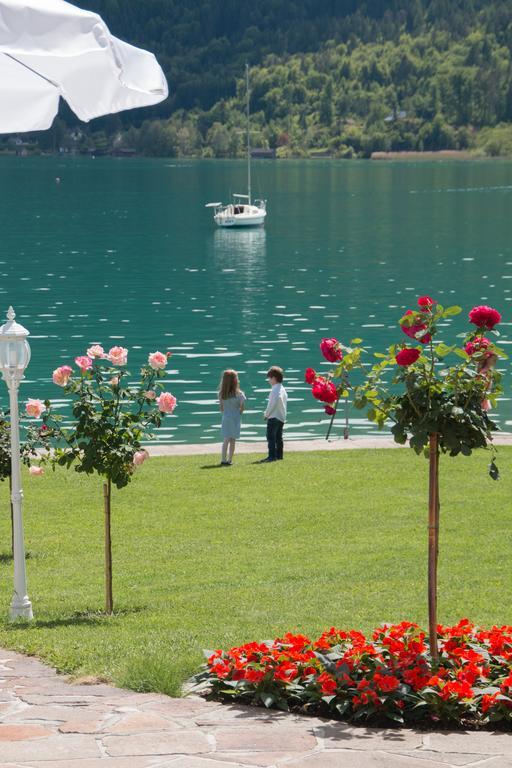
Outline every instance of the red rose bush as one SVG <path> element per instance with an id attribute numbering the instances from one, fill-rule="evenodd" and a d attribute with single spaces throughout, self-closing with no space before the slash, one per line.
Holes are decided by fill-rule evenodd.
<path id="1" fill-rule="evenodd" d="M 287 710 L 291 709 L 354 721 L 413 723 L 455 723 L 476 727 L 502 720 L 512 724 L 512 626 L 495 626 L 488 630 L 478 628 L 466 618 L 451 627 L 437 626 L 440 659 L 438 668 L 432 672 L 426 635 L 416 624 L 406 622 L 378 627 L 369 638 L 359 631 L 331 628 L 314 641 L 303 635 L 286 634 L 272 642 L 250 643 L 224 651 L 207 652 L 207 664 L 194 680 L 214 698 L 230 699 Z"/>

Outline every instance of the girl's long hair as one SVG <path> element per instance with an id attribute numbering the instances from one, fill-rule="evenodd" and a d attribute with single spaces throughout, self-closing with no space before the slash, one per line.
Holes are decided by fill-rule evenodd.
<path id="1" fill-rule="evenodd" d="M 240 389 L 237 371 L 230 369 L 226 369 L 223 373 L 219 388 L 219 400 L 226 400 L 236 396 L 240 393 Z"/>

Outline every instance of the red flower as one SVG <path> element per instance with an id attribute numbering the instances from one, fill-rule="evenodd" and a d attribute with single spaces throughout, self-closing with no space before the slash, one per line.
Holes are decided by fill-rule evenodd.
<path id="1" fill-rule="evenodd" d="M 324 672 L 318 677 L 317 682 L 320 684 L 322 693 L 326 695 L 331 695 L 335 693 L 337 687 L 337 683 L 335 679 L 329 674 Z"/>
<path id="2" fill-rule="evenodd" d="M 394 357 L 398 365 L 405 367 L 409 366 L 417 361 L 420 355 L 420 350 L 413 348 L 404 348 Z"/>
<path id="3" fill-rule="evenodd" d="M 374 681 L 377 689 L 383 692 L 391 692 L 397 689 L 400 684 L 400 680 L 396 677 L 392 675 L 383 675 L 379 673 L 374 673 Z"/>
<path id="4" fill-rule="evenodd" d="M 423 344 L 429 343 L 431 339 L 431 336 L 428 332 L 419 338 L 416 337 L 416 334 L 427 329 L 427 325 L 424 323 L 417 322 L 420 318 L 416 315 L 414 324 L 410 326 L 402 325 L 401 327 L 403 332 L 408 336 L 413 339 L 418 341 Z M 416 314 L 411 310 L 407 310 L 405 314 L 406 316 Z"/>
<path id="5" fill-rule="evenodd" d="M 485 305 L 481 305 L 473 308 L 469 313 L 469 321 L 479 328 L 484 328 L 491 331 L 502 320 L 501 315 L 497 310 Z"/>
<path id="6" fill-rule="evenodd" d="M 331 381 L 327 381 L 322 377 L 318 377 L 313 385 L 312 390 L 313 397 L 318 400 L 325 403 L 331 404 L 338 399 L 337 391 L 335 386 Z"/>
<path id="7" fill-rule="evenodd" d="M 223 679 L 229 675 L 230 671 L 230 665 L 222 661 L 219 661 L 213 665 L 212 670 L 217 677 Z"/>
<path id="8" fill-rule="evenodd" d="M 293 678 L 297 676 L 298 672 L 297 666 L 290 662 L 283 662 L 276 667 L 274 671 L 274 677 L 276 680 L 280 680 L 284 682 L 289 682 Z"/>
<path id="9" fill-rule="evenodd" d="M 492 694 L 485 694 L 482 696 L 481 705 L 482 712 L 485 714 L 496 702 L 497 697 L 498 693 Z"/>
<path id="10" fill-rule="evenodd" d="M 418 298 L 418 306 L 425 311 L 431 312 L 431 308 L 435 303 L 435 302 L 431 297 L 427 296 L 423 296 Z"/>
<path id="11" fill-rule="evenodd" d="M 479 337 L 469 342 L 465 346 L 465 352 L 470 356 L 476 353 L 486 349 L 490 346 L 492 342 L 488 339 L 484 337 Z"/>
<path id="12" fill-rule="evenodd" d="M 310 368 L 307 368 L 305 372 L 305 382 L 309 384 L 313 384 L 317 375 L 314 369 Z"/>
<path id="13" fill-rule="evenodd" d="M 323 355 L 326 360 L 333 363 L 342 360 L 343 354 L 340 345 L 337 339 L 333 338 L 328 339 L 324 337 L 320 344 L 320 349 Z"/>
<path id="14" fill-rule="evenodd" d="M 329 405 L 326 405 L 324 409 L 326 414 L 329 415 L 334 415 L 336 412 L 336 408 L 333 407 Z"/>
<path id="15" fill-rule="evenodd" d="M 261 670 L 256 670 L 251 668 L 245 669 L 244 678 L 248 681 L 257 684 L 262 680 L 265 675 L 265 671 Z"/>

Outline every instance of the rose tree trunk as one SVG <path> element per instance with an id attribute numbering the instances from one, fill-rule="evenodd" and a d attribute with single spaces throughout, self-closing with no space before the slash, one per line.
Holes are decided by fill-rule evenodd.
<path id="1" fill-rule="evenodd" d="M 105 541 L 105 610 L 107 614 L 113 614 L 113 608 L 112 570 L 112 555 L 111 532 L 111 482 L 110 479 L 103 484 L 104 503 Z"/>
<path id="2" fill-rule="evenodd" d="M 439 498 L 439 458 L 438 433 L 431 433 L 429 439 L 429 512 L 428 529 L 429 533 L 428 542 L 428 594 L 429 616 L 429 642 L 432 662 L 436 667 L 438 663 L 437 628 L 437 572 L 439 537 L 439 513 L 440 509 Z"/>

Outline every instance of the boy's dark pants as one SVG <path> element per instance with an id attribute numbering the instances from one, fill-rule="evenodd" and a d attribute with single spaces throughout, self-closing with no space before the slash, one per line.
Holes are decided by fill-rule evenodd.
<path id="1" fill-rule="evenodd" d="M 283 458 L 283 431 L 284 423 L 280 420 L 276 418 L 269 418 L 267 421 L 267 429 L 266 434 L 268 445 L 268 458 L 272 460 L 281 459 Z"/>

